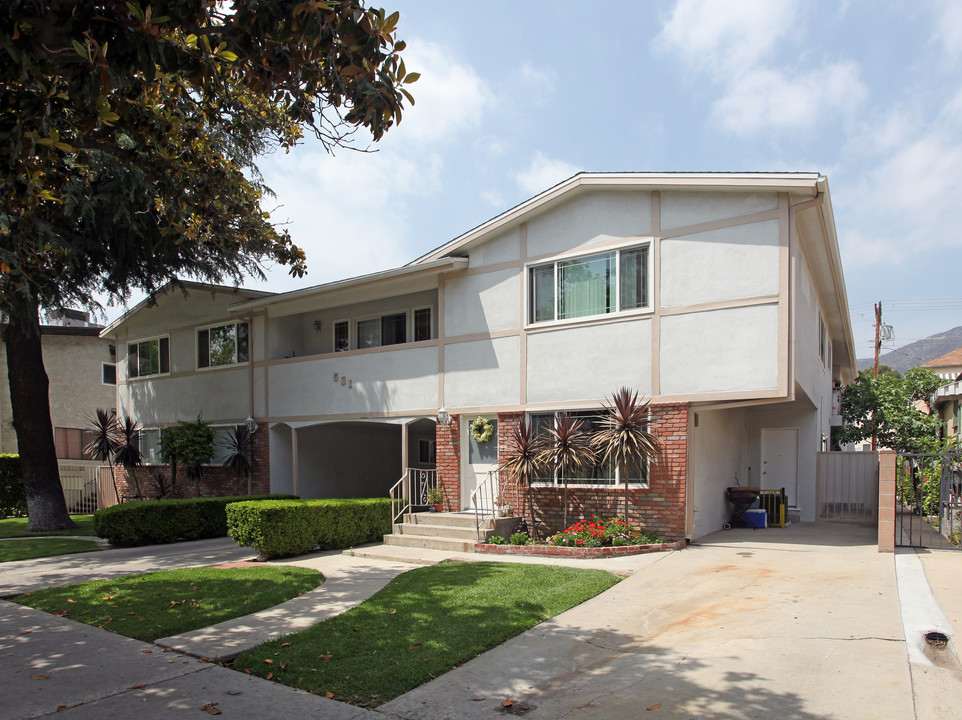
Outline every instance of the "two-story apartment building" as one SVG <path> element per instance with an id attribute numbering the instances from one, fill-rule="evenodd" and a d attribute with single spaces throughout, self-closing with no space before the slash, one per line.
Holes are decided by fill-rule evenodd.
<path id="1" fill-rule="evenodd" d="M 652 431 L 663 440 L 664 452 L 648 466 L 629 471 L 630 514 L 671 538 L 702 536 L 721 527 L 729 515 L 724 489 L 737 483 L 784 489 L 802 521 L 815 519 L 815 453 L 828 447 L 834 382 L 846 383 L 856 374 L 854 348 L 827 180 L 817 173 L 580 173 L 401 268 L 277 295 L 189 284 L 189 295 L 162 293 L 155 307 L 139 306 L 103 331 L 119 347 L 117 408 L 142 424 L 148 455 L 162 426 L 199 416 L 224 427 L 251 419 L 262 464 L 269 465 L 269 490 L 311 497 L 383 496 L 408 468 L 437 468 L 451 505 L 468 509 L 472 492 L 504 456 L 513 426 L 525 415 L 543 426 L 558 412 L 573 412 L 590 422 L 613 392 L 624 385 L 651 399 Z M 568 480 L 573 512 L 614 512 L 623 495 L 623 479 L 616 468 L 597 465 Z M 551 528 L 560 524 L 561 480 L 547 476 L 532 489 L 538 515 Z M 492 423 L 493 440 L 479 444 L 469 430 L 478 416 Z"/>

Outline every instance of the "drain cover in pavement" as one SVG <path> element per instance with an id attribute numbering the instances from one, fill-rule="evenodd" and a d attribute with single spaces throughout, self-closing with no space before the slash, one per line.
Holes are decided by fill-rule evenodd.
<path id="1" fill-rule="evenodd" d="M 522 716 L 534 709 L 536 709 L 536 706 L 529 705 L 522 703 L 513 703 L 509 705 L 500 704 L 494 709 L 502 715 L 508 714 L 516 716 Z"/>
<path id="2" fill-rule="evenodd" d="M 943 633 L 934 631 L 926 633 L 925 637 L 926 643 L 937 648 L 945 648 L 949 638 Z"/>

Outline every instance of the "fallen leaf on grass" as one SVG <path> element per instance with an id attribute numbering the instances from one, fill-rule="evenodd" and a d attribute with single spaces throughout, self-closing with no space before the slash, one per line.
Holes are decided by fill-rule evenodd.
<path id="1" fill-rule="evenodd" d="M 72 614 L 68 611 L 66 610 L 62 610 L 54 613 L 55 616 L 64 617 L 70 616 Z"/>
<path id="2" fill-rule="evenodd" d="M 320 659 L 329 660 L 332 658 L 332 655 L 328 654 L 326 655 L 320 655 L 316 656 Z"/>
<path id="3" fill-rule="evenodd" d="M 415 649 L 419 648 L 423 646 L 423 643 L 415 643 L 410 646 L 412 648 L 410 649 Z"/>
<path id="4" fill-rule="evenodd" d="M 334 694 L 332 692 L 328 691 L 327 690 L 324 694 L 326 698 L 332 699 L 334 698 Z"/>
<path id="5" fill-rule="evenodd" d="M 285 670 L 287 666 L 287 663 L 285 662 L 280 662 L 280 668 L 283 670 Z"/>
<path id="6" fill-rule="evenodd" d="M 265 659 L 265 661 L 264 662 L 268 664 L 273 664 L 274 661 L 271 659 Z"/>
<path id="7" fill-rule="evenodd" d="M 392 610 L 389 614 L 394 615 L 392 614 L 396 614 L 396 610 Z"/>
<path id="8" fill-rule="evenodd" d="M 269 672 L 266 677 L 267 680 L 271 680 L 273 677 L 273 673 L 271 672 Z"/>
<path id="9" fill-rule="evenodd" d="M 66 602 L 71 603 L 76 603 L 76 601 L 71 599 L 67 599 Z"/>
<path id="10" fill-rule="evenodd" d="M 286 647 L 291 645 L 291 643 L 290 642 L 286 642 L 281 644 L 281 647 Z"/>

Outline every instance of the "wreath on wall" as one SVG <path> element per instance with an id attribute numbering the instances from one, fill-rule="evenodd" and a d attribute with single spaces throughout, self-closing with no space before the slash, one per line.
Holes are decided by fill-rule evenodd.
<path id="1" fill-rule="evenodd" d="M 480 444 L 485 443 L 491 439 L 494 429 L 491 421 L 483 417 L 478 417 L 472 422 L 470 426 L 472 437 Z"/>

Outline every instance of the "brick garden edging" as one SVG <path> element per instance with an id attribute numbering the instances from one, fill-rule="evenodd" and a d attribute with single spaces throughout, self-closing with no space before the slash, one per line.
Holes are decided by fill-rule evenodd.
<path id="1" fill-rule="evenodd" d="M 585 559 L 598 559 L 676 550 L 680 550 L 686 546 L 686 540 L 682 539 L 671 543 L 609 547 L 582 547 L 539 545 L 499 545 L 487 543 L 476 543 L 473 550 L 478 553 L 517 555 L 526 555 L 546 557 L 561 557 Z"/>

